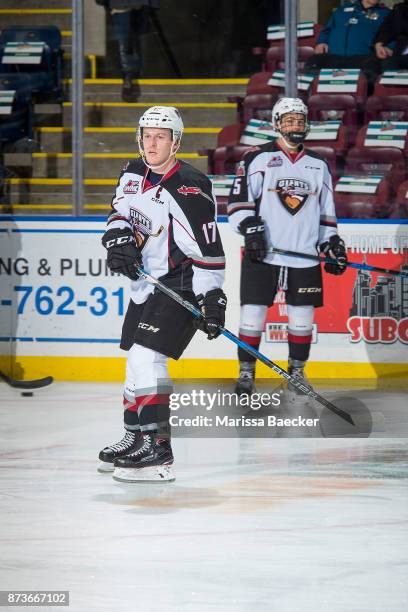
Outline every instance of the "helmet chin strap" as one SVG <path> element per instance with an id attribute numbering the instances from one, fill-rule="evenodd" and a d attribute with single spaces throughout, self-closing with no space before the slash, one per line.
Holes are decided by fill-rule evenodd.
<path id="1" fill-rule="evenodd" d="M 282 132 L 280 132 L 280 135 L 286 146 L 290 149 L 297 150 L 298 148 L 302 143 L 300 143 L 294 144 L 287 140 Z"/>
<path id="2" fill-rule="evenodd" d="M 145 165 L 154 172 L 166 166 L 170 160 L 177 152 L 180 147 L 180 141 L 173 141 L 172 146 L 172 150 L 170 154 L 166 160 L 160 164 L 153 165 L 148 163 L 146 158 L 144 152 L 141 140 L 139 140 L 138 143 L 139 148 L 139 152 Z M 174 146 L 176 148 L 173 150 Z"/>

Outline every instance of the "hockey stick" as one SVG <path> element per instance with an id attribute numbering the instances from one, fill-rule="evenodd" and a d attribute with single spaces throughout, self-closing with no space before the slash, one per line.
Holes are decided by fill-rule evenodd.
<path id="1" fill-rule="evenodd" d="M 226 337 L 260 361 L 273 370 L 279 375 L 284 378 L 294 387 L 324 406 L 344 420 L 354 426 L 355 424 L 351 416 L 317 393 L 310 387 L 299 381 L 282 368 L 228 330 L 223 327 L 219 327 L 220 333 Z M 147 273 L 139 266 L 138 271 L 141 277 L 157 287 L 161 291 L 192 313 L 195 317 L 199 319 L 203 317 L 201 311 L 188 301 L 183 298 L 177 293 Z"/>
<path id="2" fill-rule="evenodd" d="M 327 257 L 323 258 L 318 255 L 312 255 L 293 251 L 285 250 L 273 247 L 268 248 L 268 253 L 272 253 L 307 259 L 320 262 L 321 263 L 337 264 L 336 260 Z M 367 264 L 362 264 L 354 262 L 347 262 L 346 266 L 350 267 L 363 270 L 380 272 L 386 274 L 408 278 L 408 272 L 403 272 L 395 270 L 381 268 L 376 266 L 372 266 Z"/>
<path id="3" fill-rule="evenodd" d="M 35 389 L 44 387 L 50 385 L 53 381 L 53 377 L 50 376 L 39 379 L 31 380 L 24 381 L 24 380 L 19 381 L 12 378 L 0 371 L 0 378 L 10 386 L 14 388 L 25 389 Z"/>

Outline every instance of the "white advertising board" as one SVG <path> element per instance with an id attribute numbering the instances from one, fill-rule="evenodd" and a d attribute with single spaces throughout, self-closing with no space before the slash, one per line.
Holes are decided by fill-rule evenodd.
<path id="1" fill-rule="evenodd" d="M 129 300 L 128 279 L 111 274 L 105 264 L 105 252 L 100 241 L 105 225 L 103 218 L 10 218 L 2 217 L 0 233 L 0 355 L 8 355 L 12 342 L 14 354 L 19 357 L 49 358 L 54 356 L 123 358 L 126 354 L 118 348 L 123 317 Z M 407 347 L 404 335 L 396 336 L 392 342 L 379 342 L 357 341 L 345 321 L 343 328 L 322 326 L 317 320 L 316 341 L 312 347 L 311 360 L 319 362 L 332 362 L 363 363 L 372 362 L 402 364 L 407 362 Z M 368 263 L 388 268 L 396 265 L 392 257 L 402 264 L 408 245 L 408 225 L 403 222 L 366 222 L 341 223 L 338 230 L 348 245 L 350 258 L 366 256 Z M 241 238 L 230 230 L 225 219 L 220 219 L 220 230 L 227 258 L 227 268 L 225 288 L 228 298 L 226 327 L 237 334 L 239 325 L 239 279 Z M 189 360 L 235 360 L 236 346 L 223 337 L 211 342 L 198 332 L 182 358 Z M 356 282 L 357 270 L 348 270 L 349 279 L 346 284 L 341 277 L 326 277 L 325 284 L 329 284 L 326 307 L 319 310 L 327 313 L 328 318 L 336 319 L 336 306 L 331 303 L 331 293 L 335 293 L 335 300 L 349 299 Z M 287 360 L 287 345 L 281 338 L 269 336 L 267 343 L 264 339 L 260 349 L 274 360 Z"/>

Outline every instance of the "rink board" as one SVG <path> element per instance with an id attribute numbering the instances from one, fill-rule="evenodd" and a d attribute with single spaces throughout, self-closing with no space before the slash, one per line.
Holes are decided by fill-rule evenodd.
<path id="1" fill-rule="evenodd" d="M 128 279 L 111 275 L 105 264 L 105 253 L 100 241 L 104 226 L 104 218 L 18 217 L 2 217 L 0 232 L 0 366 L 10 372 L 10 352 L 17 373 L 23 371 L 25 379 L 51 374 L 62 380 L 123 380 L 125 353 L 118 348 L 122 320 L 129 298 Z M 325 306 L 317 311 L 309 370 L 310 376 L 322 378 L 370 378 L 406 375 L 408 334 L 408 280 L 349 269 L 341 278 L 325 274 Z M 342 222 L 338 225 L 348 247 L 350 260 L 399 270 L 407 261 L 408 225 L 405 221 Z M 199 331 L 179 362 L 170 361 L 173 376 L 190 378 L 203 377 L 228 378 L 237 374 L 235 345 L 223 337 L 211 342 Z M 227 268 L 225 288 L 228 298 L 226 327 L 237 334 L 239 323 L 239 279 L 241 238 L 230 230 L 225 219 L 220 218 L 220 230 L 227 258 Z M 278 294 L 275 305 L 269 311 L 260 350 L 283 366 L 287 358 L 285 297 Z M 260 373 L 267 374 L 262 366 Z"/>

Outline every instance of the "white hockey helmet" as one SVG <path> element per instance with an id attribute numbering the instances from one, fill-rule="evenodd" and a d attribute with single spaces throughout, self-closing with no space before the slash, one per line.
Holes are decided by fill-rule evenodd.
<path id="1" fill-rule="evenodd" d="M 304 115 L 307 122 L 308 108 L 300 98 L 295 98 L 281 97 L 275 104 L 272 110 L 272 120 L 274 129 L 279 130 L 279 123 L 283 115 L 290 113 L 299 113 Z"/>
<path id="2" fill-rule="evenodd" d="M 163 128 L 172 130 L 172 136 L 173 142 L 179 142 L 182 136 L 184 127 L 179 111 L 175 107 L 157 106 L 153 106 L 146 110 L 144 114 L 140 117 L 137 132 L 137 139 L 140 145 L 143 128 Z"/>

